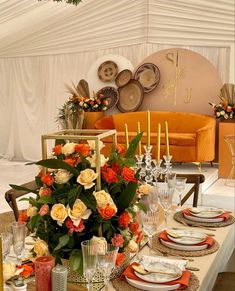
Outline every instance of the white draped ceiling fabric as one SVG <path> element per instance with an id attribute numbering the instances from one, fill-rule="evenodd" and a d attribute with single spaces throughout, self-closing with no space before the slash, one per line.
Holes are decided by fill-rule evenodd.
<path id="1" fill-rule="evenodd" d="M 64 83 L 78 82 L 81 78 L 85 78 L 91 64 L 99 57 L 106 54 L 118 54 L 127 58 L 136 66 L 147 56 L 157 51 L 168 48 L 177 47 L 187 48 L 199 53 L 212 62 L 219 72 L 223 82 L 233 82 L 234 26 L 234 0 L 134 0 L 84 0 L 77 6 L 49 1 L 25 0 L 0 0 L 0 133 L 1 137 L 0 148 L 0 156 L 10 159 L 21 160 L 36 160 L 41 158 L 40 137 L 43 133 L 54 132 L 57 128 L 55 121 L 57 110 L 64 102 L 68 96 L 64 88 Z"/>

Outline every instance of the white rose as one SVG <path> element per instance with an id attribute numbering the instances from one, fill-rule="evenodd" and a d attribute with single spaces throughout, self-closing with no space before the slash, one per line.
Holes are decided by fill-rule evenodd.
<path id="1" fill-rule="evenodd" d="M 68 171 L 64 169 L 60 169 L 62 170 L 58 170 L 55 174 L 55 182 L 58 184 L 64 184 L 68 182 L 73 175 Z"/>
<path id="2" fill-rule="evenodd" d="M 220 117 L 220 112 L 218 112 L 216 113 L 217 117 Z"/>
<path id="3" fill-rule="evenodd" d="M 224 117 L 226 119 L 228 119 L 229 115 L 228 117 L 228 114 L 225 114 Z"/>
<path id="4" fill-rule="evenodd" d="M 91 213 L 92 213 L 90 209 L 87 209 L 86 205 L 79 199 L 76 199 L 75 203 L 74 204 L 72 209 L 69 208 L 68 210 L 68 214 L 69 216 L 72 220 L 75 226 L 78 226 L 82 218 L 83 220 L 88 219 Z"/>
<path id="5" fill-rule="evenodd" d="M 129 244 L 127 245 L 127 249 L 131 252 L 137 252 L 138 250 L 138 245 L 134 240 L 130 240 Z"/>
<path id="6" fill-rule="evenodd" d="M 87 159 L 90 163 L 92 168 L 95 168 L 96 166 L 96 154 L 92 155 L 91 157 L 87 157 Z M 106 157 L 102 154 L 100 154 L 100 161 L 101 167 L 103 167 L 105 163 L 110 159 L 108 158 L 104 158 Z"/>
<path id="7" fill-rule="evenodd" d="M 34 244 L 34 252 L 35 252 L 37 256 L 45 256 L 49 255 L 49 251 L 47 243 L 43 240 L 39 239 L 38 238 Z"/>
<path id="8" fill-rule="evenodd" d="M 108 203 L 113 204 L 113 201 L 109 193 L 108 193 L 103 190 L 100 191 L 92 193 L 94 194 L 92 195 L 94 195 L 97 202 L 98 207 L 103 208 L 104 208 Z"/>
<path id="9" fill-rule="evenodd" d="M 14 263 L 12 262 L 3 262 L 3 278 L 5 282 L 15 276 L 20 274 L 23 270 L 24 269 L 17 269 Z"/>
<path id="10" fill-rule="evenodd" d="M 82 185 L 83 185 L 85 189 L 89 189 L 95 185 L 95 183 L 93 181 L 97 179 L 98 175 L 99 174 L 95 173 L 92 169 L 86 169 L 82 171 L 81 170 L 79 177 L 78 175 L 77 182 Z"/>
<path id="11" fill-rule="evenodd" d="M 93 140 L 88 140 L 87 142 L 91 150 L 95 150 L 95 141 Z M 101 141 L 100 140 L 99 147 L 100 145 L 100 150 L 105 146 L 103 142 Z"/>
<path id="12" fill-rule="evenodd" d="M 62 148 L 62 154 L 64 154 L 66 156 L 73 154 L 75 150 L 75 143 L 66 143 Z"/>
<path id="13" fill-rule="evenodd" d="M 38 210 L 35 206 L 29 205 L 28 209 L 27 210 L 27 215 L 28 217 L 32 217 L 36 215 L 37 215 L 38 211 Z"/>
<path id="14" fill-rule="evenodd" d="M 220 113 L 222 116 L 225 115 L 225 111 L 223 109 Z"/>

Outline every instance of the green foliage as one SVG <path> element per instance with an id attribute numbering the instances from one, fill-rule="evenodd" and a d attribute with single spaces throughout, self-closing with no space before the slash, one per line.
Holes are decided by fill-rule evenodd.
<path id="1" fill-rule="evenodd" d="M 37 162 L 34 164 L 39 165 L 47 168 L 56 169 L 65 169 L 72 173 L 73 174 L 77 176 L 78 174 L 79 176 L 79 171 L 75 168 L 71 166 L 65 162 L 61 160 L 57 159 L 46 159 Z"/>
<path id="2" fill-rule="evenodd" d="M 9 184 L 12 189 L 13 187 L 13 189 L 22 191 L 31 192 L 36 194 L 39 192 L 37 190 L 33 190 L 26 187 L 20 186 L 13 184 Z"/>
<path id="3" fill-rule="evenodd" d="M 135 153 L 135 151 L 138 145 L 140 140 L 141 140 L 143 133 L 142 131 L 141 133 L 137 134 L 131 141 L 129 145 L 129 147 L 127 151 L 126 150 L 125 158 L 133 158 Z"/>
<path id="4" fill-rule="evenodd" d="M 126 187 L 122 192 L 116 201 L 116 205 L 118 209 L 119 214 L 120 213 L 126 209 L 131 203 L 135 196 L 137 187 L 137 184 L 133 182 L 129 182 Z"/>
<path id="5" fill-rule="evenodd" d="M 69 264 L 72 269 L 72 270 L 77 271 L 78 271 L 78 273 L 82 275 L 83 271 L 82 264 L 83 266 L 82 261 L 82 253 L 81 249 L 73 249 L 69 257 Z"/>

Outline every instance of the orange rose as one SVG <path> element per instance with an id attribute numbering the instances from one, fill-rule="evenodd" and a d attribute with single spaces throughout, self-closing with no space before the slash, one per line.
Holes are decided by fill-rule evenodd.
<path id="1" fill-rule="evenodd" d="M 62 152 L 62 145 L 57 145 L 52 149 L 52 153 L 53 151 L 56 156 L 57 156 L 61 154 Z"/>
<path id="2" fill-rule="evenodd" d="M 118 180 L 116 172 L 114 172 L 111 168 L 107 168 L 106 171 L 102 171 L 102 174 L 104 178 L 107 183 L 117 183 L 118 181 Z"/>
<path id="3" fill-rule="evenodd" d="M 48 173 L 47 174 L 42 176 L 41 179 L 42 182 L 48 186 L 51 186 L 54 182 L 54 178 L 50 175 L 52 174 Z"/>
<path id="4" fill-rule="evenodd" d="M 126 211 L 122 212 L 119 218 L 118 222 L 120 227 L 128 228 L 128 226 L 130 223 L 131 222 L 131 218 L 130 214 Z"/>
<path id="5" fill-rule="evenodd" d="M 71 158 L 67 158 L 63 161 L 65 162 L 71 166 L 74 167 L 76 163 L 76 159 Z"/>
<path id="6" fill-rule="evenodd" d="M 22 210 L 19 215 L 18 220 L 18 222 L 27 222 L 28 219 L 27 212 L 26 210 Z"/>
<path id="7" fill-rule="evenodd" d="M 126 167 L 124 167 L 122 171 L 121 175 L 123 179 L 129 182 L 135 182 L 137 181 L 135 177 L 134 178 L 135 173 L 133 169 Z"/>
<path id="8" fill-rule="evenodd" d="M 137 240 L 136 238 L 136 242 L 138 245 L 141 241 L 143 236 L 143 232 L 141 230 L 139 233 L 138 231 Z"/>
<path id="9" fill-rule="evenodd" d="M 26 278 L 30 277 L 30 276 L 34 271 L 34 269 L 31 265 L 25 264 L 21 265 L 19 268 L 24 270 L 20 273 L 20 276 L 24 277 L 22 278 Z"/>
<path id="10" fill-rule="evenodd" d="M 90 150 L 90 147 L 86 144 L 76 144 L 75 147 L 75 151 L 85 157 L 89 154 Z"/>
<path id="11" fill-rule="evenodd" d="M 117 210 L 116 206 L 113 204 L 114 205 L 107 204 L 107 206 L 103 208 L 98 208 L 98 211 L 102 218 L 106 219 L 106 220 L 110 219 L 116 214 Z"/>
<path id="12" fill-rule="evenodd" d="M 131 232 L 135 234 L 137 234 L 139 226 L 139 224 L 137 223 L 131 223 L 129 229 L 130 227 Z"/>
<path id="13" fill-rule="evenodd" d="M 116 262 L 116 266 L 120 266 L 122 263 L 123 265 L 123 263 L 125 259 L 125 254 L 123 253 L 117 253 Z"/>

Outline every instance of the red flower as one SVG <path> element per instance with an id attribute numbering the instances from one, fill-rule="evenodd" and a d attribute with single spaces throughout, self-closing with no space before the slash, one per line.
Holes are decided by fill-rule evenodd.
<path id="1" fill-rule="evenodd" d="M 69 233 L 73 233 L 74 231 L 77 232 L 82 232 L 85 228 L 83 220 L 81 218 L 79 225 L 77 226 L 75 226 L 71 218 L 69 218 L 67 219 L 65 224 L 68 229 L 69 229 Z"/>
<path id="2" fill-rule="evenodd" d="M 123 145 L 119 144 L 116 145 L 116 151 L 119 152 L 117 153 L 121 155 L 125 153 L 125 147 Z"/>
<path id="3" fill-rule="evenodd" d="M 115 215 L 117 211 L 116 206 L 115 208 L 111 206 L 109 205 L 111 204 L 107 204 L 106 207 L 102 208 L 98 208 L 98 211 L 102 218 L 106 219 L 106 220 L 110 219 Z"/>
<path id="4" fill-rule="evenodd" d="M 135 173 L 133 169 L 126 167 L 124 167 L 122 171 L 121 175 L 123 179 L 129 182 L 135 182 L 137 181 L 135 177 L 134 178 Z"/>
<path id="5" fill-rule="evenodd" d="M 49 213 L 49 206 L 47 204 L 43 204 L 45 205 L 42 205 L 38 213 L 39 213 L 40 216 L 43 216 Z"/>
<path id="6" fill-rule="evenodd" d="M 26 210 L 23 210 L 19 213 L 18 222 L 27 222 L 28 219 L 27 212 Z"/>
<path id="7" fill-rule="evenodd" d="M 96 103 L 99 104 L 101 104 L 101 101 L 98 99 L 96 99 Z"/>
<path id="8" fill-rule="evenodd" d="M 117 253 L 116 262 L 116 266 L 120 266 L 122 263 L 123 265 L 123 263 L 125 259 L 125 254 L 123 253 Z"/>
<path id="9" fill-rule="evenodd" d="M 67 158 L 63 161 L 65 162 L 71 166 L 73 166 L 74 167 L 76 163 L 76 159 L 72 158 Z"/>
<path id="10" fill-rule="evenodd" d="M 39 191 L 39 196 L 51 196 L 52 190 L 49 188 L 44 188 L 42 187 Z"/>
<path id="11" fill-rule="evenodd" d="M 109 104 L 108 100 L 104 100 L 103 103 L 103 104 L 107 106 Z"/>
<path id="12" fill-rule="evenodd" d="M 88 145 L 84 144 L 76 144 L 75 147 L 75 151 L 80 154 L 82 154 L 82 156 L 86 157 L 88 155 L 90 151 L 90 147 Z"/>
<path id="13" fill-rule="evenodd" d="M 26 278 L 30 277 L 30 276 L 34 271 L 34 269 L 32 265 L 26 264 L 24 264 L 16 268 L 23 269 L 23 270 L 20 274 L 20 276 L 24 277 L 22 278 Z"/>
<path id="14" fill-rule="evenodd" d="M 51 186 L 54 182 L 54 180 L 53 175 L 52 177 L 50 173 L 46 173 L 48 174 L 42 176 L 41 179 L 42 182 L 48 186 Z"/>
<path id="15" fill-rule="evenodd" d="M 112 244 L 117 247 L 123 247 L 124 240 L 122 235 L 120 234 L 114 234 L 114 236 L 111 240 Z"/>
<path id="16" fill-rule="evenodd" d="M 61 154 L 62 152 L 62 145 L 57 145 L 52 149 L 52 153 L 53 151 L 56 156 L 57 156 Z"/>
<path id="17" fill-rule="evenodd" d="M 120 167 L 118 163 L 114 162 L 113 162 L 111 167 L 112 169 L 115 173 L 119 173 L 120 171 Z"/>
<path id="18" fill-rule="evenodd" d="M 110 168 L 106 168 L 108 169 L 106 171 L 102 171 L 102 174 L 104 178 L 107 183 L 116 183 L 118 182 L 118 178 L 116 173 Z"/>
<path id="19" fill-rule="evenodd" d="M 141 231 L 139 231 L 137 237 L 136 242 L 138 245 L 141 241 L 143 236 L 143 232 Z"/>
<path id="20" fill-rule="evenodd" d="M 127 229 L 129 224 L 130 224 L 131 220 L 131 218 L 130 214 L 126 211 L 125 211 L 123 212 L 122 212 L 119 218 L 118 222 L 120 227 L 123 227 Z"/>
<path id="21" fill-rule="evenodd" d="M 129 227 L 132 233 L 137 234 L 138 233 L 139 225 L 138 223 L 131 223 Z"/>

